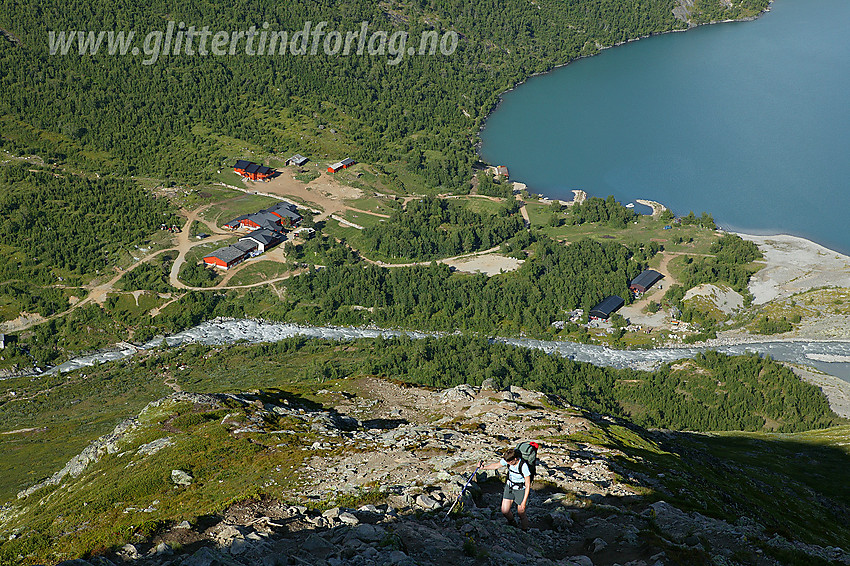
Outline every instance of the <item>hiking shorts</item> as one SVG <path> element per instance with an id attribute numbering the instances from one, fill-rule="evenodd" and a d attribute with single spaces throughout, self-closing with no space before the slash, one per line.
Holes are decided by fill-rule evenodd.
<path id="1" fill-rule="evenodd" d="M 512 488 L 511 485 L 506 483 L 504 489 L 503 495 L 503 499 L 507 499 L 512 500 L 518 505 L 520 505 L 525 497 L 525 487 L 517 488 Z"/>

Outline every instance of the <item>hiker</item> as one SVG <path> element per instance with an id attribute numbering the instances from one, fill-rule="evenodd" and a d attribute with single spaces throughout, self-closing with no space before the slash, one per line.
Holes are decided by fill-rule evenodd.
<path id="1" fill-rule="evenodd" d="M 507 480 L 505 485 L 501 507 L 501 511 L 510 525 L 516 525 L 511 509 L 514 502 L 517 502 L 517 510 L 523 530 L 528 530 L 528 520 L 526 512 L 529 495 L 531 491 L 532 473 L 528 463 L 523 460 L 519 451 L 512 448 L 506 451 L 500 461 L 480 466 L 484 470 L 494 470 L 504 466 L 508 466 Z"/>

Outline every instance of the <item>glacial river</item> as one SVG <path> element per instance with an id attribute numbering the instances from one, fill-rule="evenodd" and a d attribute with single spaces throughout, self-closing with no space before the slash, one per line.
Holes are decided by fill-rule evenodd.
<path id="1" fill-rule="evenodd" d="M 704 350 L 711 349 L 730 354 L 742 354 L 748 351 L 769 355 L 778 360 L 815 367 L 829 374 L 850 382 L 850 341 L 794 341 L 758 342 L 739 345 L 722 345 L 714 347 L 676 347 L 647 350 L 616 350 L 600 346 L 558 341 L 549 341 L 520 338 L 498 338 L 499 341 L 519 347 L 534 348 L 584 362 L 620 368 L 651 369 L 661 363 L 691 357 Z M 300 326 L 292 324 L 266 322 L 244 319 L 216 319 L 164 338 L 169 346 L 174 347 L 192 343 L 212 345 L 230 344 L 242 340 L 252 343 L 273 342 L 296 336 L 336 340 L 350 340 L 366 338 L 407 336 L 413 338 L 422 338 L 431 335 L 423 332 L 357 328 Z M 73 359 L 51 369 L 49 373 L 70 371 L 100 363 L 128 358 L 136 353 L 137 349 L 127 348 L 104 351 Z M 161 346 L 163 338 L 157 338 L 142 346 L 143 350 Z"/>

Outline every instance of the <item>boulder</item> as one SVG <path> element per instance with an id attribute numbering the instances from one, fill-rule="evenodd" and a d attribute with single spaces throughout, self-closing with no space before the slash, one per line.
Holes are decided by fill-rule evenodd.
<path id="1" fill-rule="evenodd" d="M 467 384 L 462 384 L 453 388 L 445 390 L 440 393 L 440 403 L 471 401 L 475 398 L 476 392 L 474 388 Z"/>
<path id="2" fill-rule="evenodd" d="M 184 471 L 179 469 L 175 469 L 171 471 L 171 481 L 177 485 L 187 486 L 191 484 L 194 478 L 191 475 Z"/>
<path id="3" fill-rule="evenodd" d="M 421 494 L 415 498 L 416 504 L 420 507 L 429 510 L 435 509 L 439 507 L 440 503 L 428 495 L 426 494 Z"/>
<path id="4" fill-rule="evenodd" d="M 608 544 L 604 540 L 600 538 L 595 538 L 588 547 L 590 551 L 595 554 L 600 552 L 607 548 Z"/>
<path id="5" fill-rule="evenodd" d="M 369 524 L 362 523 L 354 527 L 352 531 L 353 535 L 359 540 L 366 543 L 372 543 L 380 541 L 386 536 L 386 530 L 381 527 Z"/>
<path id="6" fill-rule="evenodd" d="M 310 534 L 301 546 L 301 549 L 305 552 L 319 558 L 326 558 L 328 555 L 336 553 L 337 549 L 333 544 L 321 537 L 315 534 Z"/>
<path id="7" fill-rule="evenodd" d="M 242 565 L 218 551 L 208 547 L 202 547 L 191 556 L 183 558 L 183 561 L 176 563 L 182 566 L 240 566 Z"/>

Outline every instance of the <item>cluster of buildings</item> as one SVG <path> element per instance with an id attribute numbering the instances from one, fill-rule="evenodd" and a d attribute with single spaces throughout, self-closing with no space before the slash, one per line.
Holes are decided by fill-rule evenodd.
<path id="1" fill-rule="evenodd" d="M 223 225 L 233 231 L 246 230 L 247 234 L 235 243 L 217 250 L 202 259 L 205 264 L 213 266 L 226 270 L 243 261 L 247 258 L 261 254 L 285 240 L 285 230 L 296 228 L 303 218 L 298 214 L 296 205 L 283 201 L 263 210 L 253 213 L 240 216 Z"/>
<path id="2" fill-rule="evenodd" d="M 237 230 L 241 228 L 248 229 L 259 229 L 263 228 L 275 231 L 279 231 L 296 227 L 303 218 L 298 214 L 296 205 L 283 201 L 270 207 L 257 212 L 240 216 L 225 224 L 224 227 L 233 230 Z"/>
<path id="3" fill-rule="evenodd" d="M 589 311 L 589 316 L 591 320 L 607 320 L 613 313 L 621 308 L 625 303 L 624 299 L 616 295 L 612 295 L 604 299 Z M 630 289 L 637 298 L 644 293 L 653 285 L 664 276 L 657 271 L 646 269 L 630 282 Z"/>

